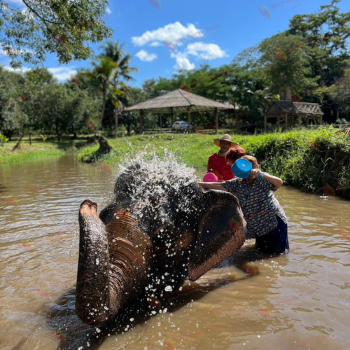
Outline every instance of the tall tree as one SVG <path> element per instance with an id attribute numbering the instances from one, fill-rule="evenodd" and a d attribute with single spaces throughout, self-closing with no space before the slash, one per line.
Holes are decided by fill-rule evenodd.
<path id="1" fill-rule="evenodd" d="M 346 114 L 346 115 L 350 116 L 350 69 L 345 70 L 345 76 L 341 79 L 339 80 L 337 84 L 333 84 L 331 87 L 331 95 L 335 100 L 338 104 L 340 106 L 340 110 Z"/>
<path id="2" fill-rule="evenodd" d="M 17 130 L 23 133 L 25 128 L 28 123 L 28 116 L 21 108 L 25 100 L 27 101 L 31 91 L 25 89 L 25 80 L 21 74 L 8 71 L 0 67 L 0 129 L 4 135 L 8 137 L 11 141 L 12 136 Z"/>
<path id="3" fill-rule="evenodd" d="M 38 69 L 33 69 L 29 70 L 24 73 L 24 78 L 26 79 L 28 83 L 32 83 L 33 85 L 37 87 L 41 87 L 44 85 L 56 83 L 59 81 L 53 76 L 53 74 L 49 72 L 46 68 L 36 68 Z"/>
<path id="4" fill-rule="evenodd" d="M 311 58 L 310 64 L 311 74 L 318 77 L 317 83 L 318 89 L 314 89 L 304 97 L 311 102 L 323 102 L 324 120 L 331 122 L 335 122 L 338 114 L 338 103 L 332 96 L 332 91 L 329 87 L 343 77 L 350 57 L 349 45 L 350 31 L 350 12 L 342 13 L 336 5 L 342 0 L 332 0 L 331 4 L 322 6 L 318 12 L 314 14 L 298 15 L 294 16 L 290 22 L 288 34 L 293 35 L 297 35 L 302 38 L 304 47 L 308 49 L 308 53 Z"/>
<path id="5" fill-rule="evenodd" d="M 107 58 L 116 63 L 116 68 L 114 71 L 114 83 L 117 87 L 121 81 L 126 82 L 130 81 L 135 80 L 130 74 L 138 71 L 137 67 L 130 67 L 131 54 L 126 54 L 124 47 L 124 44 L 119 44 L 118 39 L 115 43 L 111 40 L 105 42 L 102 47 L 103 51 L 98 57 Z M 118 114 L 116 114 L 115 119 L 115 138 L 118 134 Z M 123 107 L 123 99 L 117 99 L 118 103 L 115 107 Z M 129 88 L 125 85 L 122 86 L 125 92 L 130 92 Z"/>
<path id="6" fill-rule="evenodd" d="M 301 91 L 308 87 L 316 84 L 317 77 L 311 78 L 310 60 L 307 52 L 300 37 L 296 37 L 288 36 L 285 32 L 264 40 L 258 45 L 261 53 L 260 62 L 270 87 L 272 93 L 280 94 L 284 99 L 291 100 L 291 93 Z"/>
<path id="7" fill-rule="evenodd" d="M 121 108 L 122 104 L 120 99 L 121 97 L 128 98 L 126 85 L 120 81 L 116 81 L 115 77 L 117 73 L 116 72 L 118 69 L 118 64 L 111 59 L 107 57 L 98 56 L 92 61 L 93 70 L 86 73 L 86 76 L 90 86 L 90 88 L 96 91 L 102 95 L 102 108 L 101 115 L 98 121 L 97 129 L 95 134 L 97 134 L 101 126 L 102 120 L 105 114 L 106 100 L 108 97 L 114 105 Z"/>
<path id="8" fill-rule="evenodd" d="M 105 12 L 105 8 L 108 3 L 108 0 L 82 0 L 76 1 L 56 0 L 52 1 L 46 0 L 22 0 L 26 9 L 11 6 L 7 1 L 0 0 L 0 43 L 4 51 L 11 59 L 10 65 L 14 68 L 21 67 L 23 62 L 35 65 L 46 60 L 46 52 L 56 53 L 61 64 L 65 64 L 73 60 L 87 59 L 92 53 L 86 42 L 99 42 L 105 38 L 111 36 L 111 30 L 106 27 L 102 18 Z"/>
<path id="9" fill-rule="evenodd" d="M 138 71 L 137 67 L 130 67 L 130 61 L 132 57 L 131 54 L 125 54 L 124 44 L 119 44 L 119 40 L 114 43 L 111 39 L 110 41 L 105 42 L 102 47 L 103 51 L 99 56 L 111 59 L 113 62 L 117 63 L 117 68 L 114 73 L 114 78 L 117 82 L 122 80 L 126 82 L 135 80 L 130 74 Z"/>

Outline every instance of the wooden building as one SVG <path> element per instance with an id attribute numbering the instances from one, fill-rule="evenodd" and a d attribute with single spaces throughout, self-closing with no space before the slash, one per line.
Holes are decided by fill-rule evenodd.
<path id="1" fill-rule="evenodd" d="M 310 125 L 310 121 L 313 121 L 314 124 L 322 124 L 322 119 L 323 113 L 318 103 L 314 103 L 296 102 L 285 100 L 280 101 L 278 100 L 273 102 L 273 105 L 265 112 L 264 117 L 265 133 L 267 130 L 267 123 L 269 119 L 274 122 L 273 126 L 277 128 L 289 129 L 295 126 L 302 126 L 302 121 L 305 121 L 306 126 Z"/>

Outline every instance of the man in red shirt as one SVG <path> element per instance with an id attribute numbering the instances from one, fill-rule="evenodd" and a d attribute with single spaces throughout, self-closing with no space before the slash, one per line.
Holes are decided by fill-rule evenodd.
<path id="1" fill-rule="evenodd" d="M 230 135 L 226 134 L 219 139 L 215 139 L 213 140 L 216 146 L 220 147 L 219 152 L 211 155 L 208 160 L 208 167 L 207 171 L 213 173 L 217 176 L 219 181 L 234 179 L 234 175 L 232 174 L 231 167 L 225 158 L 226 154 L 232 146 L 237 144 L 231 141 Z"/>

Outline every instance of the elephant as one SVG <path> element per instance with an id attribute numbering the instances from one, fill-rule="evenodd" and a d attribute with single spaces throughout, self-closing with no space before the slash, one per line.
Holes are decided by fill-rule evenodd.
<path id="1" fill-rule="evenodd" d="M 167 293 L 176 293 L 186 279 L 194 281 L 241 248 L 244 242 L 244 233 L 245 223 L 240 205 L 236 197 L 228 192 L 202 189 L 197 183 L 193 169 L 173 161 L 143 161 L 137 161 L 122 169 L 115 181 L 113 201 L 97 215 L 97 203 L 87 199 L 80 205 L 79 216 L 80 235 L 76 295 L 76 311 L 80 319 L 85 323 L 97 326 L 118 315 L 119 311 L 142 297 L 153 301 Z"/>

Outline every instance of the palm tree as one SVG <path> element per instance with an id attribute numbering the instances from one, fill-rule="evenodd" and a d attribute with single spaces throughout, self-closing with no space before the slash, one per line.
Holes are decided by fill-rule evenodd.
<path id="1" fill-rule="evenodd" d="M 122 107 L 122 104 L 120 100 L 120 97 L 128 98 L 126 85 L 122 82 L 115 79 L 117 72 L 119 69 L 117 63 L 110 58 L 101 56 L 97 56 L 92 62 L 93 70 L 85 73 L 90 89 L 97 91 L 98 93 L 102 95 L 102 107 L 101 116 L 99 119 L 97 128 L 94 135 L 96 135 L 100 129 L 105 109 L 106 99 L 110 98 L 112 103 L 117 107 Z"/>
<path id="2" fill-rule="evenodd" d="M 129 74 L 134 72 L 138 72 L 138 69 L 134 67 L 129 67 L 130 61 L 132 57 L 130 54 L 125 54 L 124 43 L 120 45 L 118 39 L 114 44 L 112 40 L 105 42 L 101 47 L 103 50 L 102 54 L 99 55 L 99 57 L 109 58 L 110 59 L 117 64 L 117 68 L 119 68 L 115 71 L 115 75 L 114 77 L 116 81 L 124 80 L 125 81 L 131 81 L 135 79 Z"/>
<path id="3" fill-rule="evenodd" d="M 129 73 L 138 72 L 138 69 L 134 67 L 129 67 L 130 61 L 132 57 L 130 54 L 125 54 L 124 44 L 119 45 L 119 40 L 114 43 L 111 39 L 103 44 L 100 48 L 104 51 L 97 57 L 100 59 L 108 59 L 116 64 L 115 68 L 112 74 L 112 79 L 117 86 L 122 86 L 125 93 L 130 91 L 126 85 L 121 81 L 131 81 L 135 79 Z M 116 115 L 115 128 L 117 137 L 118 120 Z M 121 102 L 118 98 L 118 104 L 116 104 L 116 107 L 123 107 Z"/>

